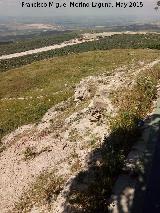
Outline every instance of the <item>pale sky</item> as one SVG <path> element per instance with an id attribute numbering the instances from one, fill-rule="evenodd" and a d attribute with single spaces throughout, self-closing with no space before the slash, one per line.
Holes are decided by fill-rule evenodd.
<path id="1" fill-rule="evenodd" d="M 133 9 L 129 8 L 125 9 L 113 8 L 98 9 L 90 8 L 77 9 L 69 8 L 58 9 L 52 8 L 45 8 L 41 9 L 37 8 L 22 8 L 21 5 L 22 0 L 0 0 L 0 16 L 39 16 L 44 17 L 49 16 L 53 16 L 53 17 L 58 15 L 63 16 L 68 16 L 72 15 L 73 16 L 80 15 L 83 17 L 84 15 L 93 16 L 114 17 L 123 16 L 131 16 L 135 15 L 135 16 L 147 18 L 148 16 L 152 16 L 159 17 L 160 19 L 160 7 L 158 11 L 155 11 L 154 8 L 156 5 L 157 0 L 137 0 L 134 2 L 138 2 L 142 1 L 145 7 L 141 8 L 135 8 Z M 56 2 L 63 2 L 76 1 L 78 0 L 40 0 L 38 1 L 41 2 L 47 2 L 51 1 Z M 95 2 L 115 2 L 116 0 L 93 0 Z M 37 0 L 24 0 L 24 2 L 34 2 Z M 117 1 L 125 2 L 129 2 L 131 0 L 117 0 Z M 78 1 L 79 2 L 84 1 L 82 2 L 92 1 L 90 0 L 79 0 Z"/>

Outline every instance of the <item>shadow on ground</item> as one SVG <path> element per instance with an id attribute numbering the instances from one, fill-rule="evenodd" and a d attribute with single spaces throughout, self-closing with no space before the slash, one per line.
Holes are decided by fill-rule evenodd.
<path id="1" fill-rule="evenodd" d="M 139 176 L 136 187 L 135 194 L 131 211 L 133 213 L 159 213 L 160 211 L 160 183 L 159 185 L 160 177 L 160 142 L 159 144 L 160 138 L 160 130 L 159 132 L 160 124 L 160 114 L 153 114 L 152 116 L 147 119 L 148 129 L 148 135 L 145 152 L 144 151 L 143 163 L 143 167 Z"/>
<path id="2" fill-rule="evenodd" d="M 108 137 L 104 138 L 103 144 L 98 148 L 92 151 L 88 159 L 88 169 L 85 171 L 80 171 L 74 179 L 70 187 L 70 191 L 67 197 L 67 201 L 64 206 L 64 213 L 95 213 L 118 212 L 131 212 L 130 210 L 132 205 L 133 197 L 132 198 L 133 192 L 129 193 L 125 196 L 124 191 L 129 187 L 130 189 L 133 184 L 137 185 L 136 195 L 134 201 L 137 207 L 141 206 L 143 203 L 142 195 L 144 197 L 145 188 L 147 179 L 146 174 L 148 174 L 148 168 L 150 163 L 153 150 L 153 145 L 150 140 L 147 146 L 144 155 L 140 176 L 130 171 L 124 171 L 121 169 L 124 168 L 124 160 L 137 140 L 141 136 L 142 128 L 149 133 L 149 138 L 156 138 L 157 133 L 159 128 L 159 124 L 156 120 L 160 120 L 160 115 L 155 114 L 146 119 L 144 126 L 139 128 L 138 125 L 138 119 L 134 119 L 137 124 L 133 129 L 128 130 L 120 128 L 110 134 Z M 108 205 L 110 196 L 112 192 L 113 186 L 118 178 L 119 174 L 125 175 L 128 172 L 127 176 L 133 180 L 127 179 L 120 184 L 116 197 L 117 203 L 117 211 L 112 210 L 108 210 Z M 133 212 L 138 213 L 138 208 L 133 208 Z M 123 204 L 124 195 L 125 197 L 125 207 Z M 143 146 L 140 148 L 144 148 Z"/>

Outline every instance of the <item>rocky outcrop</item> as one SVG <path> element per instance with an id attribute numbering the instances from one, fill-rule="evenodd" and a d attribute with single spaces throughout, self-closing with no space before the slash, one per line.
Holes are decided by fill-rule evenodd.
<path id="1" fill-rule="evenodd" d="M 109 125 L 109 119 L 114 117 L 117 113 L 117 109 L 113 104 L 110 98 L 113 92 L 132 84 L 136 75 L 142 70 L 126 70 L 126 68 L 116 69 L 113 75 L 90 76 L 82 80 L 76 87 L 74 97 L 53 107 L 46 113 L 38 124 L 34 124 L 21 127 L 3 138 L 2 141 L 6 148 L 0 155 L 0 213 L 13 212 L 19 212 L 17 206 L 28 210 L 20 212 L 50 212 L 59 213 L 64 211 L 64 205 L 70 185 L 77 173 L 86 169 L 88 164 L 88 157 L 94 148 L 101 146 L 105 135 L 109 134 L 110 130 Z M 29 189 L 33 188 L 36 192 L 35 185 L 36 182 L 41 176 L 46 178 L 45 183 L 51 188 L 48 176 L 42 174 L 47 171 L 54 174 L 56 178 L 55 183 L 60 185 L 55 193 L 55 196 L 44 198 L 44 202 L 40 203 L 40 201 L 33 199 L 35 203 L 27 203 L 26 193 L 34 193 Z M 101 164 L 100 159 L 96 164 Z M 144 67 L 140 69 L 146 69 Z M 47 191 L 49 196 L 49 191 Z"/>

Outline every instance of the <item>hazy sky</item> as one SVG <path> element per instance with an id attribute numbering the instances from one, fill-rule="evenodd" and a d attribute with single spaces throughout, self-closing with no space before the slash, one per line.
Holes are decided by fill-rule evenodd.
<path id="1" fill-rule="evenodd" d="M 22 8 L 21 5 L 22 0 L 0 0 L 0 16 L 52 16 L 58 16 L 56 15 L 65 16 L 70 16 L 70 15 L 74 16 L 79 15 L 77 16 L 82 15 L 82 18 L 84 15 L 93 16 L 104 16 L 108 17 L 108 16 L 112 17 L 125 16 L 133 16 L 133 15 L 146 18 L 149 16 L 155 16 L 155 18 L 160 17 L 160 7 L 158 11 L 155 11 L 154 8 L 156 5 L 157 0 L 135 0 L 137 2 L 143 1 L 144 7 L 142 8 L 135 8 L 133 9 L 129 8 L 123 9 L 113 8 L 107 9 L 109 8 L 102 9 L 86 8 L 80 9 L 66 8 L 61 9 L 49 8 L 50 9 L 46 8 L 41 9 L 37 8 L 33 9 L 29 8 Z M 39 0 L 39 2 L 47 2 L 51 1 L 56 2 L 62 2 L 77 1 L 75 0 Z M 115 2 L 115 0 L 92 0 L 95 2 Z M 35 0 L 24 0 L 24 2 L 35 2 Z M 124 2 L 128 2 L 131 0 L 120 0 L 118 1 Z M 92 1 L 90 0 L 79 0 L 80 3 L 80 1 L 87 2 Z"/>

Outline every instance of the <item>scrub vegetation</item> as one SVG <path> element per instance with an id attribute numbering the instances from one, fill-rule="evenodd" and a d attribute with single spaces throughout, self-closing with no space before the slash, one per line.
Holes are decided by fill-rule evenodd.
<path id="1" fill-rule="evenodd" d="M 101 38 L 97 41 L 92 41 L 65 47 L 60 49 L 53 50 L 37 54 L 30 55 L 17 58 L 9 59 L 0 61 L 0 72 L 1 72 L 24 65 L 37 61 L 45 59 L 52 58 L 58 56 L 62 56 L 70 54 L 74 54 L 91 51 L 100 50 L 109 50 L 117 48 L 124 49 L 147 49 L 145 48 L 154 49 L 160 49 L 160 34 L 149 34 L 139 35 L 141 34 L 133 35 L 122 34 L 120 35 L 114 35 L 110 37 Z"/>
<path id="2" fill-rule="evenodd" d="M 47 205 L 49 210 L 50 206 L 50 204 L 52 201 L 57 199 L 58 194 L 62 191 L 64 182 L 62 177 L 57 177 L 54 172 L 55 171 L 47 172 L 49 171 L 45 171 L 37 177 L 35 182 L 31 184 L 30 189 L 29 191 L 25 192 L 24 193 L 21 198 L 21 202 L 15 204 L 15 209 L 14 207 L 13 212 L 29 212 L 32 208 L 33 206 L 38 205 Z"/>

